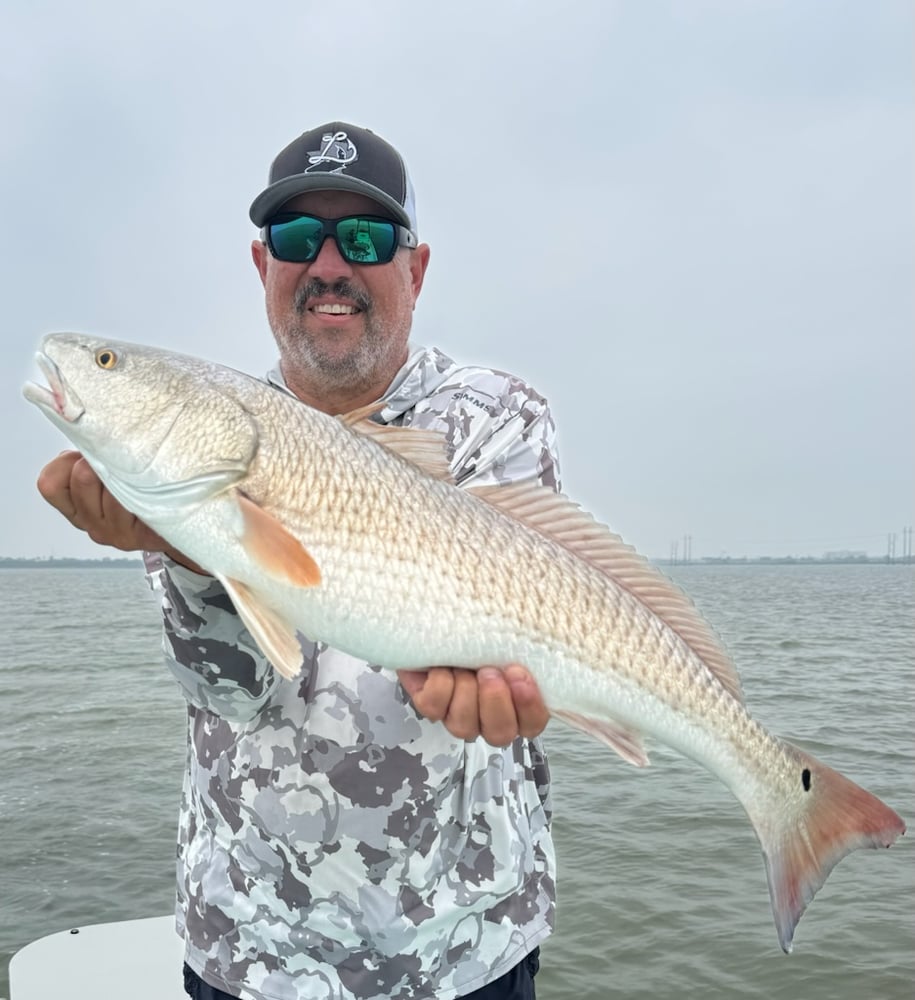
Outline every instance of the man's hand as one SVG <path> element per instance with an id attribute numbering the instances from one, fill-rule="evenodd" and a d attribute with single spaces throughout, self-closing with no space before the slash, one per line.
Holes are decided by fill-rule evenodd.
<path id="1" fill-rule="evenodd" d="M 43 498 L 77 528 L 87 533 L 94 542 L 126 551 L 163 551 L 180 563 L 197 572 L 206 572 L 181 554 L 168 547 L 165 540 L 119 503 L 104 486 L 94 471 L 78 451 L 65 451 L 45 466 L 39 475 L 37 486 Z"/>
<path id="2" fill-rule="evenodd" d="M 503 670 L 493 667 L 483 667 L 476 671 L 438 667 L 423 671 L 398 671 L 398 677 L 417 711 L 427 719 L 443 722 L 452 735 L 465 740 L 472 740 L 481 735 L 492 746 L 508 746 L 517 736 L 532 737 L 541 734 L 549 719 L 549 714 L 536 683 L 525 667 L 512 663 Z"/>

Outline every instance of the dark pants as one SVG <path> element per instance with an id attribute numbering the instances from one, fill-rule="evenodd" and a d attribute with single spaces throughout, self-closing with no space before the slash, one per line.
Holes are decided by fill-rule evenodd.
<path id="1" fill-rule="evenodd" d="M 539 947 L 535 949 L 518 964 L 498 979 L 475 991 L 464 996 L 461 1000 L 535 1000 L 534 978 L 539 968 Z M 236 1000 L 231 995 L 210 986 L 202 981 L 192 969 L 185 964 L 184 969 L 184 983 L 186 992 L 194 1000 Z"/>

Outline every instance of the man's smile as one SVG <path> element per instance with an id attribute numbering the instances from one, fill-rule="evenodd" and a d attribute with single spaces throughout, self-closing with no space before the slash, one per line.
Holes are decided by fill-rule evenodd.
<path id="1" fill-rule="evenodd" d="M 313 312 L 317 314 L 332 315 L 354 315 L 362 311 L 355 305 L 340 303 L 318 303 L 308 307 Z"/>

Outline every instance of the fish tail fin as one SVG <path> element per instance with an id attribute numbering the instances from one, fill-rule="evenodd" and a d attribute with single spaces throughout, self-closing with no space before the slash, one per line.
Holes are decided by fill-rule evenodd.
<path id="1" fill-rule="evenodd" d="M 856 848 L 890 847 L 905 830 L 904 820 L 878 798 L 800 749 L 784 744 L 797 764 L 797 791 L 787 809 L 775 807 L 751 816 L 764 853 L 772 908 L 780 945 L 786 953 L 790 953 L 795 928 L 806 907 L 839 861 Z"/>

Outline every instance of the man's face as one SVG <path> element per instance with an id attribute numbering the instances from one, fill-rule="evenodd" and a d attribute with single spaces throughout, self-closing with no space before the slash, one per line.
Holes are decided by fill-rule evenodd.
<path id="1" fill-rule="evenodd" d="M 280 350 L 282 372 L 290 388 L 313 405 L 324 405 L 335 399 L 366 402 L 382 393 L 405 360 L 414 304 L 421 289 L 430 250 L 424 244 L 411 251 L 400 247 L 390 264 L 355 265 L 343 259 L 333 239 L 326 239 L 313 262 L 293 263 L 276 260 L 258 239 L 251 249 L 265 288 L 267 317 Z M 389 215 L 377 203 L 364 196 L 348 192 L 320 191 L 300 195 L 283 204 L 283 212 L 304 212 L 328 219 L 356 214 Z"/>

